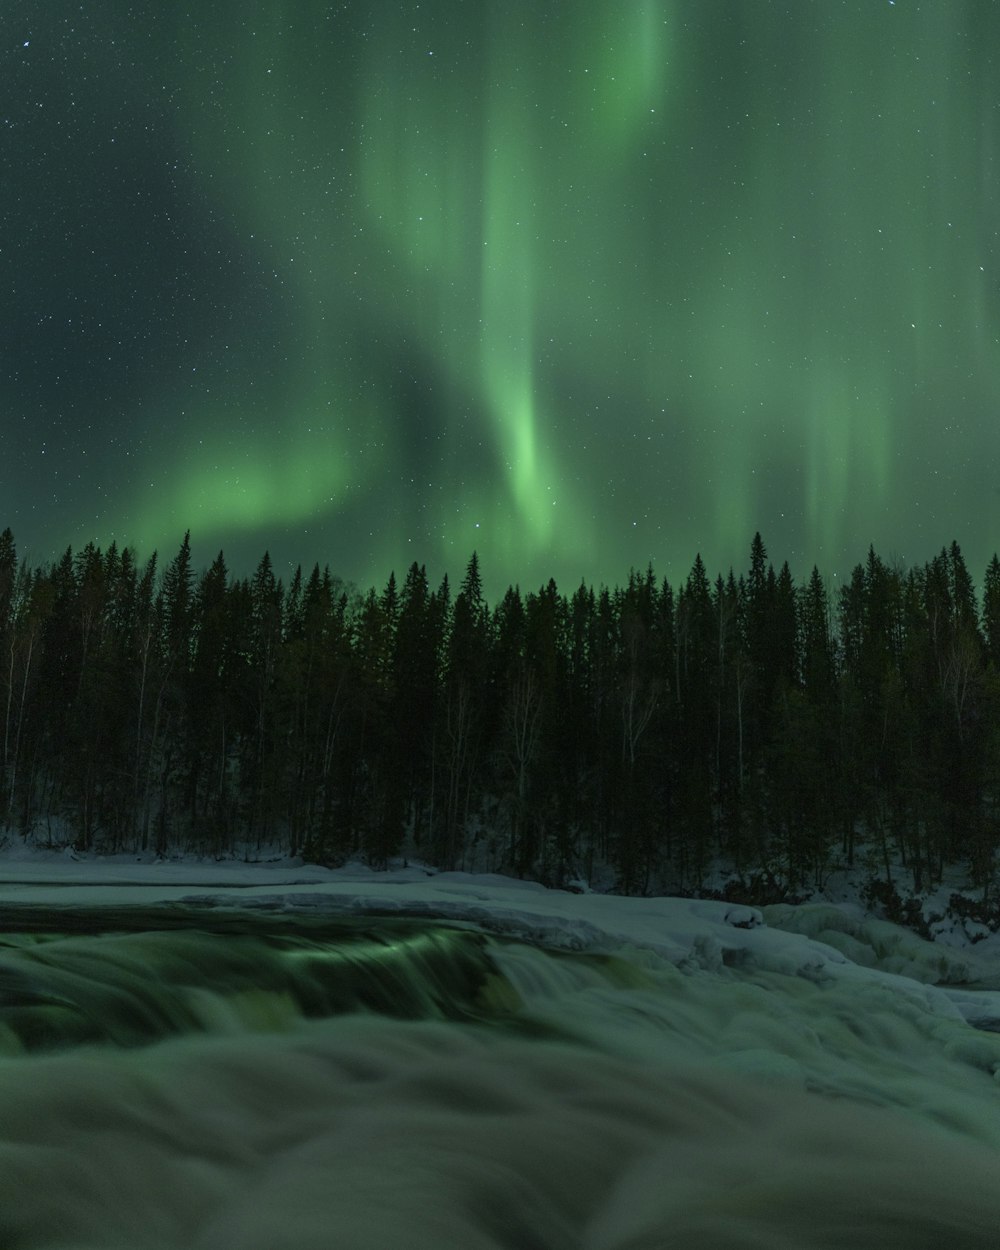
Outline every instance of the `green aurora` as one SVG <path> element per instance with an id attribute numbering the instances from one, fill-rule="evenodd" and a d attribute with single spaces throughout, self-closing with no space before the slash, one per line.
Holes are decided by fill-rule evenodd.
<path id="1" fill-rule="evenodd" d="M 217 0 L 201 5 L 12 1 L 0 19 L 2 272 L 9 337 L 0 364 L 0 518 L 34 560 L 93 539 L 172 555 L 188 527 L 201 565 L 223 547 L 232 570 L 245 573 L 268 547 L 280 572 L 317 561 L 364 587 L 416 561 L 456 577 L 477 548 L 488 586 L 620 582 L 634 565 L 680 580 L 700 550 L 710 571 L 744 568 L 753 531 L 802 578 L 813 564 L 842 575 L 874 544 L 883 558 L 920 563 L 956 537 L 978 579 L 1000 537 L 1000 6 L 983 0 L 426 0 L 422 3 Z"/>

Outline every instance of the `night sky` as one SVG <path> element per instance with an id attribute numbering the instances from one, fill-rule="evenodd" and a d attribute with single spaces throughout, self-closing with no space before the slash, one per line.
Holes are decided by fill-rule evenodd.
<path id="1" fill-rule="evenodd" d="M 633 565 L 681 581 L 700 550 L 710 572 L 746 569 L 753 531 L 802 579 L 813 565 L 843 576 L 873 545 L 884 559 L 920 564 L 957 538 L 977 582 L 1000 539 L 1000 9 L 992 0 L 568 0 L 191 0 L 4 0 L 0 28 L 0 516 L 33 564 L 95 539 L 172 557 L 189 527 L 198 568 L 224 548 L 231 571 L 248 574 L 267 547 L 280 574 L 317 561 L 365 588 L 416 561 L 457 578 L 477 548 L 488 590 L 622 582 Z"/>

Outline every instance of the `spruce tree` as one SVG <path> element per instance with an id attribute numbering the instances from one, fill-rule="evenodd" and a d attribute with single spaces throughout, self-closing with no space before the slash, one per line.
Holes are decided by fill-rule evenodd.
<path id="1" fill-rule="evenodd" d="M 982 626 L 985 637 L 986 657 L 996 670 L 1000 671 L 1000 559 L 995 552 L 987 567 L 984 582 Z"/>

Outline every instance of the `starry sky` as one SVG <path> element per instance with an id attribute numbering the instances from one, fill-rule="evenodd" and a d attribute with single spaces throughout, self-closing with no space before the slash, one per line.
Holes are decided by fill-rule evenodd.
<path id="1" fill-rule="evenodd" d="M 957 538 L 978 582 L 1000 534 L 1000 5 L 986 0 L 398 0 L 5 0 L 0 18 L 0 518 L 34 564 L 93 539 L 171 558 L 188 528 L 199 568 L 224 548 L 231 571 L 245 575 L 267 547 L 280 574 L 315 561 L 364 588 L 417 561 L 458 578 L 476 548 L 488 587 L 621 583 L 633 565 L 681 581 L 699 550 L 711 572 L 745 569 L 754 530 L 797 575 L 847 573 L 872 543 L 883 558 L 920 564 Z"/>

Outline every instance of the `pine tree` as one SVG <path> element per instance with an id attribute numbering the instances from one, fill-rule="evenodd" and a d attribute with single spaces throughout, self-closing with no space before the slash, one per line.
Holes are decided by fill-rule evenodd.
<path id="1" fill-rule="evenodd" d="M 0 535 L 0 704 L 3 710 L 3 725 L 2 748 L 3 782 L 7 783 L 8 771 L 11 766 L 12 729 L 15 698 L 14 596 L 17 571 L 16 549 L 12 532 L 8 527 Z M 9 784 L 3 784 L 0 790 L 0 816 L 6 821 L 9 815 L 11 797 Z"/>
<path id="2" fill-rule="evenodd" d="M 985 637 L 986 654 L 989 661 L 996 670 L 1000 671 L 1000 559 L 995 552 L 987 567 L 984 582 L 982 626 Z"/>
<path id="3" fill-rule="evenodd" d="M 953 541 L 948 551 L 948 566 L 949 588 L 953 609 L 955 629 L 973 635 L 978 634 L 978 616 L 975 589 L 957 541 Z"/>
<path id="4" fill-rule="evenodd" d="M 473 552 L 454 603 L 449 650 L 448 670 L 451 684 L 466 681 L 477 690 L 487 676 L 484 663 L 488 631 L 488 615 L 482 592 L 482 587 L 477 554 Z"/>
<path id="5" fill-rule="evenodd" d="M 678 595 L 676 619 L 677 653 L 675 668 L 680 701 L 678 768 L 678 823 L 683 834 L 681 844 L 675 847 L 681 878 L 691 885 L 699 887 L 712 850 L 713 824 L 713 797 L 716 787 L 713 766 L 716 754 L 717 723 L 713 685 L 717 667 L 716 611 L 706 570 L 699 552 L 684 586 Z"/>
<path id="6" fill-rule="evenodd" d="M 384 863 L 401 847 L 407 816 L 418 846 L 424 838 L 425 809 L 429 803 L 429 771 L 433 732 L 437 718 L 438 661 L 441 646 L 425 567 L 414 562 L 408 570 L 400 597 L 393 661 L 392 699 L 389 712 L 386 761 L 382 779 L 379 843 L 375 858 Z"/>
<path id="7" fill-rule="evenodd" d="M 134 632 L 136 659 L 133 770 L 133 821 L 136 829 L 138 849 L 147 850 L 150 831 L 152 792 L 152 777 L 155 753 L 157 749 L 164 684 L 162 673 L 164 666 L 161 651 L 161 616 L 162 600 L 157 601 L 155 590 L 158 557 L 155 551 L 147 561 L 137 587 Z"/>
<path id="8" fill-rule="evenodd" d="M 834 642 L 831 630 L 831 613 L 828 592 L 818 568 L 814 565 L 807 585 L 800 593 L 799 617 L 801 622 L 802 654 L 801 674 L 806 695 L 816 706 L 827 706 L 833 695 L 836 675 Z"/>
<path id="9" fill-rule="evenodd" d="M 180 670 L 186 670 L 191 654 L 191 626 L 194 577 L 192 567 L 190 544 L 190 531 L 186 531 L 177 555 L 167 567 L 164 574 L 162 590 L 166 654 L 171 665 Z"/>
<path id="10" fill-rule="evenodd" d="M 17 575 L 17 561 L 14 537 L 9 527 L 0 534 L 0 644 L 8 638 L 14 612 L 14 594 Z"/>
<path id="11" fill-rule="evenodd" d="M 232 706 L 241 693 L 232 688 L 229 655 L 231 627 L 229 605 L 229 576 L 224 554 L 221 549 L 209 569 L 202 575 L 195 592 L 193 605 L 194 651 L 186 705 L 186 737 L 188 781 L 187 805 L 192 832 L 218 856 L 230 852 L 233 844 L 233 812 L 228 793 L 228 774 L 233 735 Z"/>

